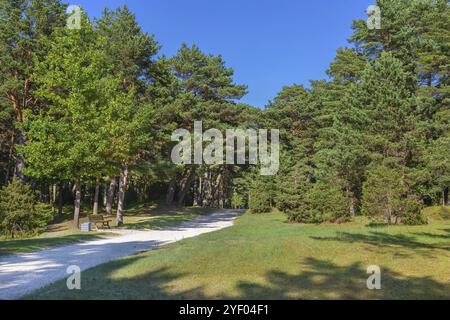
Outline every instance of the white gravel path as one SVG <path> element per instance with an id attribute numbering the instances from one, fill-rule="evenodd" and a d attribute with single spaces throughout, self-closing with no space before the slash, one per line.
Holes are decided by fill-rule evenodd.
<path id="1" fill-rule="evenodd" d="M 126 230 L 111 230 L 121 235 L 112 238 L 97 240 L 62 246 L 30 253 L 9 255 L 4 257 L 0 257 L 0 299 L 17 299 L 28 293 L 61 279 L 69 276 L 66 272 L 68 265 L 78 265 L 82 271 L 117 258 L 149 250 L 153 247 L 175 242 L 187 238 L 194 237 L 201 234 L 232 226 L 239 211 L 227 210 L 199 217 L 191 221 L 184 223 L 177 227 L 171 227 L 161 230 L 136 231 Z"/>

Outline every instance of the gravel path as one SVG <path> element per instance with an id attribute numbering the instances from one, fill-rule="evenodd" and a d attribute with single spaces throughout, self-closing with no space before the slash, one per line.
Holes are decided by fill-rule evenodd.
<path id="1" fill-rule="evenodd" d="M 121 234 L 116 237 L 62 246 L 30 253 L 10 255 L 0 258 L 0 299 L 17 299 L 37 289 L 69 276 L 66 272 L 68 265 L 78 265 L 82 271 L 117 258 L 149 250 L 153 247 L 175 242 L 183 239 L 218 230 L 231 226 L 239 212 L 228 210 L 199 217 L 191 221 L 184 223 L 177 227 L 167 228 L 160 230 L 137 231 L 125 230 L 112 230 L 112 232 Z"/>

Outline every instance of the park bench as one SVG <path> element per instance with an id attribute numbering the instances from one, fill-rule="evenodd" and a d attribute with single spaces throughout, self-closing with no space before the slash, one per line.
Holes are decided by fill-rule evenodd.
<path id="1" fill-rule="evenodd" d="M 102 215 L 89 215 L 88 217 L 88 221 L 91 223 L 95 224 L 95 225 L 97 229 L 97 224 L 101 224 L 101 227 L 106 227 L 109 229 L 111 229 L 109 223 L 113 220 L 109 219 L 104 219 L 106 218 Z"/>

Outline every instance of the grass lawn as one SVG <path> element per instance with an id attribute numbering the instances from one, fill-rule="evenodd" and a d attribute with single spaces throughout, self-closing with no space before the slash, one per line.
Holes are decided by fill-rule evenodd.
<path id="1" fill-rule="evenodd" d="M 12 240 L 0 240 L 0 256 L 15 253 L 25 253 L 71 243 L 93 240 L 108 237 L 115 236 L 111 233 L 104 233 L 98 232 L 82 233 L 78 230 L 73 228 L 73 221 L 66 219 L 64 222 L 56 224 L 49 225 L 48 230 L 40 236 L 26 239 Z M 189 208 L 179 209 L 140 205 L 131 208 L 127 211 L 124 220 L 125 224 L 120 228 L 125 229 L 159 229 L 165 227 L 181 224 L 182 222 L 191 220 L 200 215 L 209 213 L 215 209 L 195 208 Z M 87 212 L 82 212 L 84 217 L 80 219 L 80 223 L 87 222 Z M 116 223 L 113 216 L 111 226 L 116 228 Z M 67 218 L 71 215 L 66 215 Z"/>
<path id="2" fill-rule="evenodd" d="M 81 284 L 82 290 L 68 291 L 65 279 L 40 290 L 25 298 L 34 299 L 235 299 L 389 299 L 450 299 L 450 220 L 436 220 L 425 226 L 384 226 L 370 227 L 365 219 L 359 218 L 349 224 L 333 225 L 329 224 L 313 225 L 287 224 L 284 214 L 276 213 L 260 215 L 245 214 L 238 218 L 235 226 L 215 232 L 188 239 L 141 254 L 122 258 L 90 269 L 82 273 Z M 369 265 L 378 265 L 381 269 L 381 290 L 367 290 L 366 285 L 367 276 L 366 270 Z"/>

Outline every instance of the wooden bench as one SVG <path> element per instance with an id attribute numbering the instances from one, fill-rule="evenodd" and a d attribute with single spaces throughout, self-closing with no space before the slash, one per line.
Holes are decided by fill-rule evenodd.
<path id="1" fill-rule="evenodd" d="M 98 229 L 97 224 L 101 224 L 101 227 L 105 227 L 109 229 L 111 229 L 109 223 L 113 220 L 109 219 L 105 219 L 103 215 L 90 215 L 88 216 L 88 220 L 90 223 L 94 223 Z"/>

